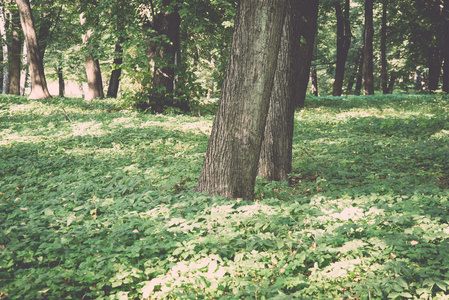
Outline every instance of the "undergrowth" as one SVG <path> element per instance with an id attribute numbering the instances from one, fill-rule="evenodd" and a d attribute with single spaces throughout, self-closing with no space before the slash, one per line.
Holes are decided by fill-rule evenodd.
<path id="1" fill-rule="evenodd" d="M 400 96 L 308 98 L 303 110 L 296 114 L 291 184 L 258 180 L 255 201 L 232 200 L 192 193 L 201 168 L 213 119 L 212 114 L 200 117 L 138 114 L 111 100 L 84 101 L 58 98 L 36 101 L 10 96 L 0 98 L 0 299 L 380 299 L 447 299 L 449 291 L 449 100 L 439 95 L 425 96 Z"/>

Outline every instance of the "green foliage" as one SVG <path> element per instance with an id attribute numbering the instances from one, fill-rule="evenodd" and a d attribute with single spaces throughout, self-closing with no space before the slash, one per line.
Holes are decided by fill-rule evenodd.
<path id="1" fill-rule="evenodd" d="M 449 287 L 449 216 L 449 151 L 448 98 L 437 96 L 343 97 L 308 98 L 303 111 L 296 114 L 292 184 L 258 181 L 257 200 L 253 202 L 218 198 L 192 192 L 201 167 L 212 123 L 212 116 L 199 117 L 138 114 L 111 100 L 84 102 L 80 100 L 56 98 L 31 102 L 22 97 L 9 96 L 0 98 L 0 299 L 338 299 L 446 299 Z"/>

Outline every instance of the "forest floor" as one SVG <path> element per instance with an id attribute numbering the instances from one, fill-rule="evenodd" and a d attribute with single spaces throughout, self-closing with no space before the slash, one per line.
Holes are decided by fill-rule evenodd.
<path id="1" fill-rule="evenodd" d="M 387 96 L 308 98 L 304 109 L 296 113 L 291 185 L 258 179 L 255 201 L 230 200 L 191 192 L 201 169 L 214 115 L 196 116 L 139 114 L 110 99 L 85 102 L 79 99 L 53 98 L 49 100 L 29 101 L 23 97 L 0 97 L 0 299 L 291 299 L 300 298 L 323 299 L 448 299 L 449 281 L 449 98 L 439 95 L 391 95 Z"/>

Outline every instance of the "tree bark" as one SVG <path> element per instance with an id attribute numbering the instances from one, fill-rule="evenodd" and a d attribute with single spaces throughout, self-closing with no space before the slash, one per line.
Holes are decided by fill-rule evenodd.
<path id="1" fill-rule="evenodd" d="M 255 179 L 257 174 L 261 145 L 270 102 L 270 98 L 279 50 L 285 13 L 286 0 L 273 1 L 269 0 L 241 0 L 239 4 L 229 62 L 220 100 L 202 170 L 195 191 L 232 198 L 253 199 L 254 193 Z"/>
<path id="2" fill-rule="evenodd" d="M 364 46 L 363 73 L 363 95 L 374 95 L 374 85 L 373 62 L 373 39 L 374 35 L 373 20 L 373 0 L 365 0 L 365 23 Z"/>
<path id="3" fill-rule="evenodd" d="M 442 89 L 444 93 L 449 93 L 449 0 L 444 0 L 444 6 L 443 13 L 444 23 L 443 28 L 444 38 L 443 42 L 442 55 L 444 60 L 443 69 L 443 85 Z"/>
<path id="4" fill-rule="evenodd" d="M 258 175 L 269 181 L 289 181 L 288 175 L 292 172 L 292 150 L 295 108 L 298 104 L 298 100 L 305 98 L 305 90 L 299 90 L 299 83 L 308 82 L 310 72 L 311 56 L 303 48 L 311 46 L 311 53 L 313 48 L 316 26 L 318 7 L 318 0 L 312 1 L 289 1 L 286 14 L 274 81 L 262 145 L 259 163 L 259 171 Z M 305 66 L 309 66 L 305 77 L 301 72 L 306 68 Z M 309 33 L 313 37 L 311 41 L 304 36 Z M 302 35 L 304 43 L 300 44 Z"/>
<path id="5" fill-rule="evenodd" d="M 341 96 L 344 78 L 345 66 L 351 42 L 352 33 L 351 33 L 349 16 L 350 10 L 350 0 L 345 0 L 345 10 L 343 14 L 340 2 L 336 2 L 334 3 L 337 20 L 337 55 L 335 76 L 335 80 L 333 86 L 333 96 Z"/>
<path id="6" fill-rule="evenodd" d="M 387 62 L 387 49 L 386 45 L 387 41 L 387 4 L 388 4 L 387 0 L 383 0 L 382 7 L 382 16 L 381 39 L 381 83 L 383 94 L 388 94 L 389 92 L 388 85 Z"/>
<path id="7" fill-rule="evenodd" d="M 311 90 L 312 88 L 312 93 L 313 95 L 318 97 L 319 96 L 318 89 L 318 85 L 317 70 L 314 68 L 312 71 L 312 76 L 311 74 L 312 80 L 312 85 Z"/>
<path id="8" fill-rule="evenodd" d="M 153 75 L 152 81 L 153 89 L 152 99 L 139 103 L 138 108 L 143 110 L 149 108 L 155 113 L 162 112 L 166 106 L 176 106 L 184 110 L 188 110 L 186 103 L 174 103 L 174 97 L 175 75 L 175 66 L 179 61 L 179 45 L 180 27 L 181 21 L 177 6 L 172 7 L 176 1 L 172 0 L 162 0 L 162 11 L 155 16 L 152 23 L 148 22 L 143 26 L 152 28 L 160 39 L 155 39 L 153 35 L 150 38 L 148 56 L 152 59 L 151 64 L 151 71 Z M 164 40 L 165 37 L 168 41 Z"/>
<path id="9" fill-rule="evenodd" d="M 6 14 L 5 9 L 4 2 L 0 2 L 0 33 L 3 41 L 2 45 L 3 59 L 3 72 L 2 93 L 5 94 L 9 94 L 10 79 L 9 72 L 9 47 L 7 41 L 7 31 Z"/>
<path id="10" fill-rule="evenodd" d="M 10 79 L 9 94 L 16 95 L 20 95 L 20 84 L 21 62 L 21 47 L 20 27 L 20 23 L 18 14 L 13 13 L 11 20 L 12 37 L 11 40 L 11 48 L 9 70 Z"/>
<path id="11" fill-rule="evenodd" d="M 91 29 L 87 29 L 86 33 L 82 35 L 83 42 L 86 47 L 85 62 L 85 66 L 88 84 L 88 86 L 84 100 L 88 101 L 99 98 L 104 98 L 103 86 L 100 67 L 99 60 L 94 58 L 89 50 L 90 37 L 92 36 L 93 32 Z M 85 17 L 82 13 L 80 16 L 80 22 L 82 26 L 87 22 Z"/>
<path id="12" fill-rule="evenodd" d="M 64 97 L 65 93 L 65 83 L 63 75 L 63 69 L 60 65 L 57 69 L 58 79 L 59 91 L 59 95 L 60 97 Z"/>
<path id="13" fill-rule="evenodd" d="M 295 107 L 303 107 L 304 103 L 310 76 L 310 71 L 314 48 L 317 29 L 318 5 L 319 0 L 306 1 L 308 0 L 289 0 L 294 2 L 298 1 L 300 3 L 295 5 L 299 5 L 300 23 L 299 25 L 301 29 L 300 33 L 302 37 L 302 42 L 301 49 L 299 53 L 299 74 L 297 81 L 295 85 L 296 90 L 294 92 L 297 96 L 295 103 Z"/>
<path id="14" fill-rule="evenodd" d="M 29 74 L 28 54 L 28 49 L 26 45 L 26 43 L 23 44 L 22 57 L 22 69 L 20 77 L 20 93 L 21 95 L 25 95 L 25 92 L 27 85 Z"/>
<path id="15" fill-rule="evenodd" d="M 363 60 L 364 51 L 362 47 L 361 59 L 360 57 L 358 68 L 358 71 L 356 77 L 356 81 L 354 93 L 356 95 L 360 95 L 363 83 L 363 68 L 364 58 Z"/>
<path id="16" fill-rule="evenodd" d="M 35 99 L 50 98 L 46 82 L 43 65 L 40 55 L 38 42 L 33 19 L 29 2 L 28 0 L 16 0 L 19 9 L 22 27 L 27 45 L 30 64 L 31 92 L 28 99 Z"/>
<path id="17" fill-rule="evenodd" d="M 111 75 L 108 87 L 107 96 L 108 97 L 116 98 L 118 93 L 120 80 L 121 72 L 122 71 L 121 66 L 123 62 L 123 50 L 121 46 L 121 43 L 123 43 L 123 38 L 120 38 L 115 47 L 115 50 L 113 64 L 113 70 L 111 73 Z"/>
<path id="18" fill-rule="evenodd" d="M 439 81 L 441 73 L 441 64 L 442 66 L 441 60 L 440 51 L 441 50 L 436 47 L 432 47 L 429 49 L 428 56 L 428 66 L 429 70 L 428 79 L 428 88 L 430 93 L 432 93 L 439 89 Z"/>

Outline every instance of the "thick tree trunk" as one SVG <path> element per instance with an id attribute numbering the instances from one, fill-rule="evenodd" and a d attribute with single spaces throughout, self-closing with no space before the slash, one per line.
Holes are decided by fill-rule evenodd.
<path id="1" fill-rule="evenodd" d="M 13 14 L 11 21 L 12 34 L 11 45 L 10 62 L 9 66 L 10 68 L 9 72 L 10 78 L 9 94 L 16 95 L 20 95 L 20 85 L 21 63 L 21 52 L 22 44 L 21 46 L 20 27 L 19 14 Z"/>
<path id="2" fill-rule="evenodd" d="M 108 97 L 116 98 L 118 93 L 121 74 L 122 68 L 121 70 L 121 65 L 123 62 L 123 50 L 121 46 L 122 41 L 123 43 L 123 38 L 120 38 L 120 41 L 116 43 L 115 49 L 115 53 L 113 63 L 113 71 L 112 71 L 108 87 L 107 96 Z"/>
<path id="3" fill-rule="evenodd" d="M 31 94 L 29 95 L 29 99 L 36 99 L 49 98 L 51 97 L 48 91 L 46 82 L 42 60 L 40 59 L 40 55 L 37 37 L 32 16 L 30 5 L 28 0 L 16 0 L 19 9 L 21 20 L 22 27 L 27 45 L 28 51 L 28 55 L 30 62 Z"/>
<path id="4" fill-rule="evenodd" d="M 445 93 L 449 93 L 449 0 L 444 0 L 444 6 L 443 13 L 444 23 L 443 27 L 444 37 L 443 43 L 442 54 L 444 60 L 443 69 L 443 85 L 442 89 Z"/>
<path id="5" fill-rule="evenodd" d="M 313 52 L 314 36 L 307 41 L 305 34 L 316 32 L 316 25 L 318 6 L 318 0 L 312 1 L 291 1 L 287 6 L 287 10 L 278 58 L 277 65 L 265 130 L 259 162 L 259 175 L 269 181 L 288 181 L 288 176 L 292 170 L 292 149 L 295 108 L 298 104 L 298 99 L 303 105 L 304 101 L 299 99 L 305 98 L 305 91 L 298 88 L 300 82 L 308 82 L 310 71 L 311 56 L 302 48 L 311 46 Z M 300 74 L 304 65 L 309 67 L 306 76 Z M 302 35 L 304 43 L 300 44 Z M 307 19 L 310 23 L 303 22 Z"/>
<path id="6" fill-rule="evenodd" d="M 270 102 L 270 98 L 279 50 L 285 13 L 286 0 L 241 0 L 239 4 L 229 62 L 220 100 L 202 170 L 197 184 L 196 191 L 233 198 L 253 199 L 254 195 L 255 178 L 257 174 L 261 145 Z"/>
<path id="7" fill-rule="evenodd" d="M 381 39 L 381 83 L 383 94 L 388 94 L 389 92 L 388 85 L 387 62 L 387 51 L 386 47 L 387 37 L 387 4 L 388 4 L 387 0 L 383 0 L 382 7 L 382 16 Z"/>
<path id="8" fill-rule="evenodd" d="M 94 58 L 88 48 L 85 56 L 85 66 L 88 84 L 86 93 L 84 99 L 88 101 L 99 98 L 104 98 L 103 86 L 100 67 L 99 60 Z M 89 49 L 89 42 L 90 38 L 93 33 L 91 29 L 87 29 L 86 33 L 82 35 L 83 42 Z M 86 19 L 82 13 L 80 16 L 80 21 L 81 25 L 85 25 Z"/>
<path id="9" fill-rule="evenodd" d="M 179 61 L 179 40 L 181 19 L 177 7 L 173 8 L 174 0 L 162 0 L 162 11 L 155 16 L 152 23 L 147 22 L 144 26 L 150 27 L 156 32 L 158 39 L 151 35 L 149 44 L 148 55 L 152 60 L 151 65 L 151 71 L 153 75 L 152 83 L 154 90 L 152 98 L 147 101 L 139 103 L 138 108 L 142 109 L 146 109 L 150 107 L 153 112 L 162 112 L 166 106 L 173 106 L 178 107 L 184 110 L 188 110 L 188 105 L 185 103 L 174 103 L 175 71 L 174 67 Z M 165 38 L 169 39 L 166 42 Z"/>
<path id="10" fill-rule="evenodd" d="M 363 95 L 374 95 L 374 85 L 373 62 L 373 38 L 374 34 L 373 21 L 373 0 L 365 0 L 365 27 L 364 42 L 363 77 Z"/>
<path id="11" fill-rule="evenodd" d="M 7 30 L 6 15 L 4 3 L 3 1 L 1 4 L 0 2 L 0 31 L 1 37 L 4 42 L 2 43 L 3 61 L 3 72 L 2 93 L 5 94 L 9 94 L 10 77 L 9 74 L 9 47 L 7 42 Z"/>
<path id="12" fill-rule="evenodd" d="M 341 96 L 344 78 L 345 66 L 350 46 L 352 34 L 351 33 L 349 16 L 350 10 L 350 0 L 345 0 L 345 10 L 343 14 L 340 2 L 335 2 L 335 9 L 337 20 L 337 55 L 335 76 L 335 80 L 333 86 L 333 96 Z"/>

